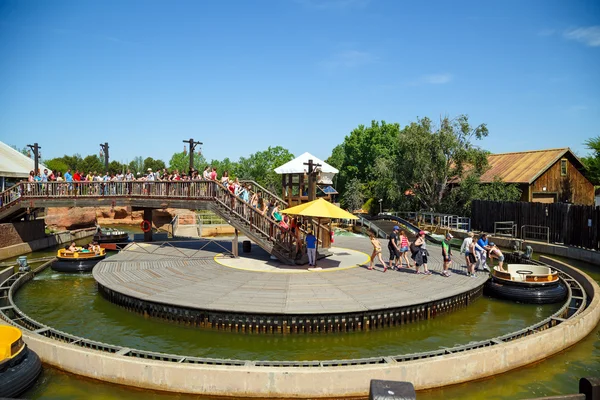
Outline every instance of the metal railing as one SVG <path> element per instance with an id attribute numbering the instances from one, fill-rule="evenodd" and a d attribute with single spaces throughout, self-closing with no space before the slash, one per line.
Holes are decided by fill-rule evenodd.
<path id="1" fill-rule="evenodd" d="M 563 271 L 558 270 L 560 278 L 567 285 L 568 291 L 567 300 L 560 309 L 550 316 L 535 324 L 507 334 L 489 339 L 437 350 L 399 355 L 351 359 L 314 361 L 271 361 L 224 359 L 192 357 L 139 350 L 95 341 L 73 335 L 60 331 L 36 321 L 28 316 L 18 308 L 14 301 L 14 296 L 20 287 L 32 280 L 35 275 L 49 266 L 51 262 L 47 262 L 33 271 L 22 274 L 18 273 L 11 276 L 0 285 L 0 294 L 5 303 L 0 308 L 0 317 L 10 324 L 33 333 L 65 343 L 81 347 L 123 356 L 169 362 L 211 365 L 280 367 L 327 367 L 383 364 L 410 361 L 464 352 L 489 347 L 519 339 L 551 328 L 577 315 L 585 309 L 588 305 L 585 291 L 581 284 Z M 531 261 L 533 263 L 545 265 L 543 263 Z"/>
<path id="2" fill-rule="evenodd" d="M 517 238 L 517 226 L 514 221 L 495 221 L 494 224 L 494 236 L 504 236 L 513 238 Z"/>
<path id="3" fill-rule="evenodd" d="M 521 234 L 520 238 L 524 240 L 546 241 L 545 242 L 550 244 L 550 228 L 546 226 L 523 225 L 521 228 Z"/>
<path id="4" fill-rule="evenodd" d="M 361 215 L 355 215 L 359 218 L 356 220 L 352 220 L 352 223 L 355 225 L 359 224 L 363 227 L 365 227 L 369 230 L 373 231 L 376 235 L 377 237 L 385 239 L 387 238 L 387 233 L 382 229 L 371 221 L 367 219 Z"/>
<path id="5" fill-rule="evenodd" d="M 386 212 L 381 214 L 391 215 L 399 217 L 415 223 L 420 223 L 438 227 L 444 229 L 455 230 L 470 231 L 471 227 L 471 219 L 467 217 L 463 217 L 455 215 L 449 214 L 425 212 Z"/>

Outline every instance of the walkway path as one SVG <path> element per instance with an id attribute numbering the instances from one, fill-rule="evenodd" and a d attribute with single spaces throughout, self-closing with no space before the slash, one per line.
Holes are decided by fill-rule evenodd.
<path id="1" fill-rule="evenodd" d="M 115 292 L 150 302 L 222 312 L 285 314 L 321 314 L 370 311 L 402 307 L 434 301 L 467 292 L 481 286 L 488 279 L 488 274 L 482 272 L 475 278 L 465 276 L 463 267 L 453 263 L 454 274 L 447 279 L 439 274 L 442 268 L 440 247 L 431 246 L 430 268 L 435 274 L 428 276 L 415 274 L 410 268 L 383 273 L 380 265 L 374 270 L 365 269 L 371 246 L 367 239 L 360 237 L 336 237 L 334 256 L 323 262 L 321 271 L 309 271 L 300 267 L 281 264 L 269 258 L 268 253 L 254 245 L 248 256 L 240 251 L 241 257 L 235 260 L 219 254 L 224 250 L 213 244 L 200 251 L 198 243 L 188 245 L 184 248 L 163 247 L 150 243 L 138 244 L 97 264 L 92 273 L 99 284 Z M 456 256 L 456 260 L 461 261 L 463 256 Z"/>

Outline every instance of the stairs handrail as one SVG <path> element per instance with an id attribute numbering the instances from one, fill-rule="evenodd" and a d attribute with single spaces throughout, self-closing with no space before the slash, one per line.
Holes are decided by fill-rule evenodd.
<path id="1" fill-rule="evenodd" d="M 382 213 L 384 214 L 379 214 L 371 218 L 373 220 L 391 220 L 396 222 L 405 227 L 410 231 L 416 235 L 422 230 L 419 227 L 402 218 L 398 217 L 394 215 L 388 214 Z M 439 239 L 434 237 L 426 232 L 425 236 L 426 240 L 427 240 L 436 244 L 440 244 L 443 242 Z"/>
<path id="2" fill-rule="evenodd" d="M 388 236 L 386 232 L 375 224 L 373 224 L 370 220 L 359 214 L 355 214 L 353 215 L 357 216 L 359 221 L 361 222 L 362 226 L 366 226 L 369 230 L 371 230 L 380 238 L 387 239 Z"/>
<path id="3" fill-rule="evenodd" d="M 271 198 L 275 198 L 283 207 L 281 208 L 286 208 L 288 207 L 288 203 L 283 199 L 269 190 L 265 188 L 264 187 L 253 180 L 241 180 L 238 182 L 243 183 L 250 183 L 253 187 L 257 187 L 264 193 L 268 194 Z M 253 194 L 257 191 L 253 190 L 249 194 Z"/>

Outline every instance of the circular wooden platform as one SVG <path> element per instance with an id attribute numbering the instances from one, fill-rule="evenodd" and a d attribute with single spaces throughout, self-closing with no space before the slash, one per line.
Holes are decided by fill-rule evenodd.
<path id="1" fill-rule="evenodd" d="M 336 237 L 334 255 L 319 264 L 324 268 L 320 271 L 308 271 L 306 267 L 280 265 L 259 248 L 253 245 L 251 255 L 235 259 L 217 255 L 224 250 L 218 245 L 203 241 L 161 246 L 154 244 L 133 244 L 123 251 L 97 264 L 93 271 L 100 291 L 109 300 L 137 311 L 167 318 L 169 314 L 175 319 L 183 318 L 187 322 L 211 326 L 220 321 L 245 325 L 262 318 L 272 320 L 278 331 L 290 325 L 297 319 L 318 319 L 322 317 L 351 320 L 352 330 L 384 312 L 387 324 L 403 323 L 408 316 L 417 312 L 417 319 L 426 319 L 436 314 L 466 305 L 480 294 L 489 274 L 481 272 L 476 278 L 466 276 L 464 267 L 459 266 L 464 257 L 457 255 L 452 277 L 441 276 L 441 248 L 430 246 L 430 267 L 434 275 L 418 275 L 411 269 L 384 272 L 379 264 L 374 271 L 366 269 L 371 247 L 368 239 L 360 237 Z M 226 247 L 229 243 L 224 241 L 220 244 Z"/>

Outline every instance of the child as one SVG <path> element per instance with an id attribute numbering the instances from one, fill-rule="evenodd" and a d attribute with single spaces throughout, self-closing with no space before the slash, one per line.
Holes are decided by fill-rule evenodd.
<path id="1" fill-rule="evenodd" d="M 369 232 L 370 241 L 373 246 L 373 251 L 371 256 L 371 260 L 368 269 L 371 270 L 373 269 L 374 261 L 375 257 L 377 256 L 379 260 L 382 264 L 384 267 L 384 273 L 387 268 L 386 269 L 386 264 L 382 257 L 381 252 L 382 252 L 381 245 L 379 241 L 374 235 L 372 232 Z"/>

